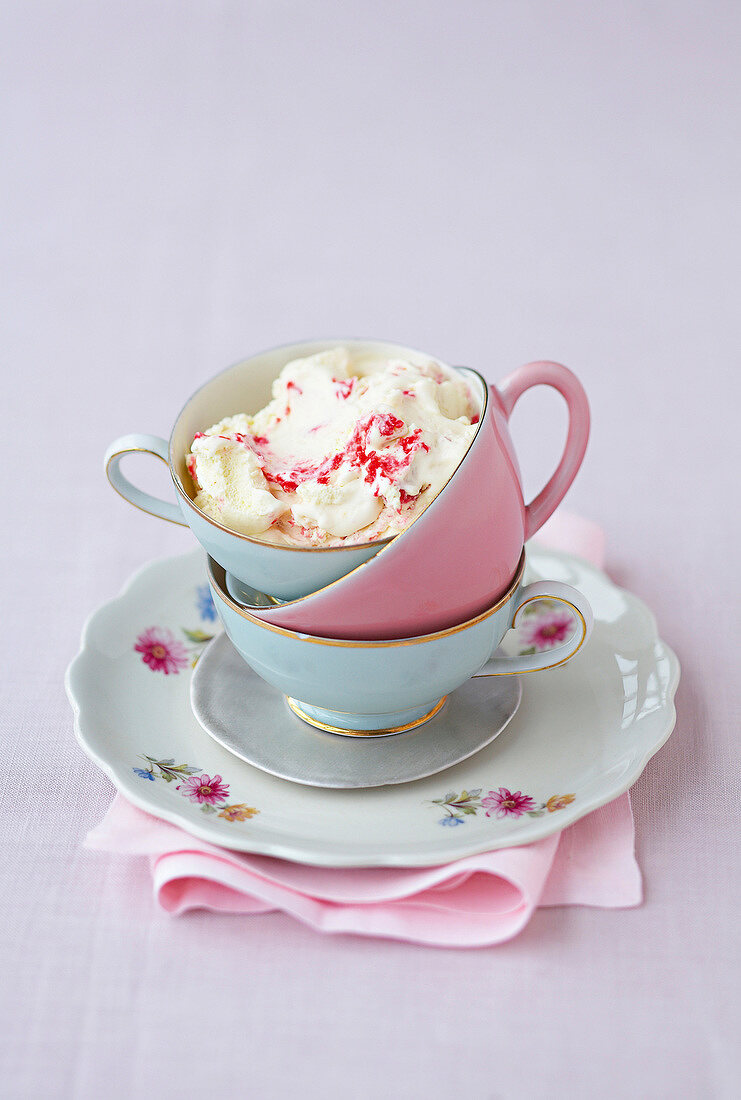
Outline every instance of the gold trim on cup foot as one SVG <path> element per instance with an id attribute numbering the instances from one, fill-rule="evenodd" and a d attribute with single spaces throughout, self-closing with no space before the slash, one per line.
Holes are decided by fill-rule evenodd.
<path id="1" fill-rule="evenodd" d="M 375 730 L 358 730 L 339 727 L 324 723 L 319 720 L 309 716 L 302 708 L 299 702 L 290 697 L 286 696 L 286 700 L 290 708 L 296 716 L 317 729 L 327 732 L 344 736 L 359 737 L 383 737 L 409 731 L 427 722 L 439 712 L 447 701 L 447 694 L 428 712 L 424 715 L 410 723 L 398 726 Z"/>

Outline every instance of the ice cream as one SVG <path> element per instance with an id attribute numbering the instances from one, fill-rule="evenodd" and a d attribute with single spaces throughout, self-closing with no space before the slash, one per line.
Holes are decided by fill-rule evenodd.
<path id="1" fill-rule="evenodd" d="M 463 457 L 476 432 L 477 414 L 464 378 L 430 361 L 418 362 L 352 354 L 342 346 L 288 363 L 273 384 L 272 401 L 258 413 L 232 415 L 196 435 L 185 462 L 197 492 L 195 506 L 228 528 L 275 544 L 319 546 L 351 544 L 389 537 L 403 530 L 439 493 Z"/>

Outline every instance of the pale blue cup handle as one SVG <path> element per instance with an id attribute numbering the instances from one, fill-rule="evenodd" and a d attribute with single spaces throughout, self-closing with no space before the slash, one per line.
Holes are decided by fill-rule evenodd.
<path id="1" fill-rule="evenodd" d="M 494 655 L 476 675 L 504 675 L 540 671 L 557 667 L 569 661 L 587 640 L 593 627 L 593 614 L 588 601 L 581 593 L 571 586 L 556 581 L 540 581 L 525 586 L 516 595 L 512 626 L 516 626 L 519 613 L 527 605 L 542 598 L 564 603 L 575 616 L 579 628 L 571 639 L 561 645 L 542 652 L 518 656 Z"/>
<path id="2" fill-rule="evenodd" d="M 179 525 L 187 526 L 176 504 L 163 500 L 135 487 L 120 470 L 120 462 L 125 455 L 133 453 L 147 453 L 155 455 L 169 467 L 169 446 L 167 441 L 160 437 L 144 434 L 131 434 L 119 438 L 110 445 L 105 455 L 104 464 L 106 474 L 111 485 L 122 497 L 141 510 Z"/>

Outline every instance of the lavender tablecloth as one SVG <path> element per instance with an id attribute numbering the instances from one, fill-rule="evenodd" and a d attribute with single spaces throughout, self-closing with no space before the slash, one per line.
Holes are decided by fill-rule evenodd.
<path id="1" fill-rule="evenodd" d="M 59 3 L 11 0 L 0 6 L 4 287 L 0 312 L 5 446 L 3 453 L 2 869 L 0 880 L 0 1078 L 7 1097 L 295 1096 L 508 1097 L 518 1095 L 731 1097 L 737 1088 L 738 732 L 738 380 L 739 10 L 730 3 L 561 4 L 266 2 Z M 683 664 L 676 731 L 632 791 L 646 902 L 633 911 L 556 909 L 540 912 L 512 944 L 462 955 L 349 937 L 323 938 L 279 915 L 249 920 L 200 914 L 173 920 L 154 909 L 146 867 L 82 850 L 80 840 L 110 804 L 112 786 L 76 746 L 62 681 L 86 616 L 148 558 L 189 548 L 189 534 L 128 508 L 105 484 L 100 461 L 108 441 L 128 430 L 166 434 L 181 403 L 203 379 L 254 349 L 322 334 L 366 334 L 399 340 L 500 379 L 519 363 L 542 356 L 566 362 L 582 377 L 593 405 L 593 442 L 567 504 L 607 529 L 610 573 L 649 603 Z M 518 405 L 513 424 L 530 494 L 544 481 L 559 448 L 566 419 L 555 395 L 533 394 Z M 166 474 L 141 461 L 141 481 L 166 489 Z"/>

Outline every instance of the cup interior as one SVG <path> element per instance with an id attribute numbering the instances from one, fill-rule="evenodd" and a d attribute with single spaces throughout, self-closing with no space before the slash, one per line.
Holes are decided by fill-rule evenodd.
<path id="1" fill-rule="evenodd" d="M 264 610 L 282 606 L 287 602 L 257 590 L 239 579 L 229 572 L 225 572 L 225 586 L 226 590 L 233 600 L 241 606 L 247 609 Z"/>
<path id="2" fill-rule="evenodd" d="M 225 418 L 241 412 L 255 414 L 271 400 L 273 382 L 285 365 L 291 361 L 342 346 L 348 348 L 356 356 L 375 355 L 406 359 L 414 363 L 424 363 L 433 360 L 448 370 L 454 370 L 439 359 L 421 351 L 394 343 L 364 339 L 331 339 L 288 344 L 258 354 L 231 366 L 206 383 L 190 397 L 177 417 L 169 442 L 170 467 L 176 489 L 202 517 L 218 526 L 222 526 L 193 505 L 196 491 L 186 468 L 185 461 L 195 434 Z M 485 395 L 477 393 L 472 381 L 478 376 L 472 371 L 470 375 L 472 397 L 480 406 L 477 411 L 481 417 Z M 258 537 L 232 533 L 255 542 L 262 542 Z M 378 539 L 373 544 L 378 545 L 390 540 Z"/>

